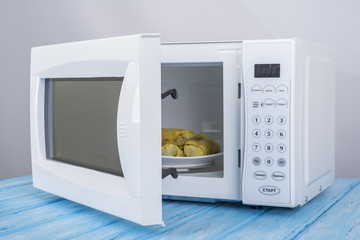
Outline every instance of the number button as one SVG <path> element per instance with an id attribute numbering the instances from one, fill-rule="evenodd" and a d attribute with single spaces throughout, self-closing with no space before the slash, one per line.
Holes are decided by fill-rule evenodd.
<path id="1" fill-rule="evenodd" d="M 255 125 L 256 125 L 260 124 L 261 120 L 260 116 L 256 115 L 254 116 L 253 116 L 252 120 Z"/>
<path id="2" fill-rule="evenodd" d="M 286 118 L 283 116 L 279 116 L 277 120 L 278 122 L 278 124 L 283 125 L 286 123 Z"/>
<path id="3" fill-rule="evenodd" d="M 268 166 L 274 165 L 273 164 L 273 159 L 269 157 L 268 156 L 265 160 L 265 164 Z"/>
<path id="4" fill-rule="evenodd" d="M 258 152 L 260 151 L 261 147 L 259 143 L 254 143 L 252 147 L 253 151 Z"/>
<path id="5" fill-rule="evenodd" d="M 278 131 L 277 134 L 278 138 L 282 139 L 286 137 L 286 132 L 282 129 Z"/>
<path id="6" fill-rule="evenodd" d="M 265 123 L 269 125 L 273 123 L 273 117 L 268 115 L 268 116 L 265 117 Z"/>
<path id="7" fill-rule="evenodd" d="M 286 146 L 283 144 L 279 144 L 277 148 L 278 152 L 283 153 L 286 151 Z"/>
<path id="8" fill-rule="evenodd" d="M 258 138 L 261 136 L 261 133 L 259 129 L 254 129 L 252 133 L 253 137 Z"/>
<path id="9" fill-rule="evenodd" d="M 273 151 L 273 147 L 272 144 L 269 143 L 265 145 L 265 151 L 268 152 L 272 152 Z"/>
<path id="10" fill-rule="evenodd" d="M 273 136 L 273 131 L 269 129 L 267 129 L 264 134 L 265 134 L 265 137 L 268 138 L 272 138 Z"/>

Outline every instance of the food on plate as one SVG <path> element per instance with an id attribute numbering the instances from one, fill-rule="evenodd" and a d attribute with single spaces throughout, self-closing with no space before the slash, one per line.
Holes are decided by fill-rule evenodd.
<path id="1" fill-rule="evenodd" d="M 187 141 L 193 138 L 195 136 L 194 135 L 193 131 L 185 129 L 167 128 L 163 128 L 162 131 L 162 146 L 166 144 L 167 143 L 171 143 L 176 145 L 179 147 L 183 147 L 186 141 Z"/>
<path id="2" fill-rule="evenodd" d="M 206 155 L 218 153 L 220 149 L 220 145 L 218 143 L 211 139 L 207 138 L 204 134 L 200 133 L 197 136 L 190 140 L 185 143 L 184 148 L 184 152 L 187 157 L 203 156 Z"/>
<path id="3" fill-rule="evenodd" d="M 170 156 L 183 157 L 185 156 L 183 150 L 176 145 L 171 143 L 167 143 L 162 146 L 162 155 L 165 156 Z"/>
<path id="4" fill-rule="evenodd" d="M 218 153 L 220 150 L 220 145 L 213 140 L 207 137 L 203 133 L 199 133 L 195 138 L 193 131 L 187 129 L 167 128 L 162 128 L 162 155 L 165 156 L 186 157 L 190 157 L 203 156 Z"/>

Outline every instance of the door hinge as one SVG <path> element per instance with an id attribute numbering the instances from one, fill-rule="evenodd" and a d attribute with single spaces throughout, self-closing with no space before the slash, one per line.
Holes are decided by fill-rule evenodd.
<path id="1" fill-rule="evenodd" d="M 241 96 L 241 83 L 238 83 L 238 97 L 240 100 Z"/>
<path id="2" fill-rule="evenodd" d="M 238 149 L 238 168 L 241 168 L 241 149 Z"/>

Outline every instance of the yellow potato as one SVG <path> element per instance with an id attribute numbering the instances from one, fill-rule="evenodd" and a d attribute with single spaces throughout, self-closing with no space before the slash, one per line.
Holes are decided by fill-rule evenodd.
<path id="1" fill-rule="evenodd" d="M 168 143 L 162 146 L 162 155 L 165 156 L 172 156 L 181 157 L 185 156 L 183 150 L 178 147 L 177 145 L 169 143 Z"/>
<path id="2" fill-rule="evenodd" d="M 200 133 L 197 136 L 190 140 L 185 143 L 184 148 L 184 152 L 187 157 L 202 156 L 218 153 L 220 150 L 220 146 L 218 143 L 211 139 L 207 138 L 204 134 Z"/>
<path id="3" fill-rule="evenodd" d="M 195 136 L 194 135 L 193 131 L 185 129 L 167 128 L 163 128 L 162 131 L 162 146 L 167 143 L 171 143 L 176 145 L 179 147 L 184 147 L 182 146 L 186 143 L 185 142 L 193 138 Z"/>

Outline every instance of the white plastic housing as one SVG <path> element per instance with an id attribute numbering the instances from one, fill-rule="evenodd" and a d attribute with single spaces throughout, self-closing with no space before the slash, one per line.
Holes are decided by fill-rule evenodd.
<path id="1" fill-rule="evenodd" d="M 244 68 L 245 104 L 245 148 L 243 180 L 243 204 L 291 207 L 302 205 L 331 185 L 334 180 L 335 164 L 335 79 L 332 49 L 319 45 L 308 43 L 298 39 L 283 40 L 244 41 Z M 281 63 L 281 75 L 277 78 L 254 78 L 254 64 L 268 64 Z M 269 138 L 264 135 L 269 128 L 275 135 Z M 287 123 L 279 125 L 279 116 L 285 117 Z M 268 124 L 264 121 L 268 116 L 273 117 L 273 123 Z M 253 119 L 255 115 L 260 117 L 261 123 L 255 124 Z M 284 138 L 280 138 L 276 135 L 280 130 L 286 133 Z M 282 153 L 276 148 L 281 145 L 285 146 L 287 150 Z M 280 158 L 286 160 L 285 166 L 281 166 L 277 163 Z M 263 135 L 259 137 L 253 135 L 257 128 Z M 276 90 L 280 87 L 287 90 L 286 94 Z M 259 99 L 260 107 L 255 109 L 254 104 Z M 274 148 L 266 151 L 267 144 L 271 144 Z M 254 151 L 256 144 L 263 149 Z M 269 86 L 273 86 L 274 90 L 265 91 Z M 266 163 L 268 157 L 272 158 L 273 162 Z M 287 108 L 278 103 L 287 102 Z M 261 104 L 273 101 L 276 104 Z M 262 92 L 256 92 L 258 87 Z"/>
<path id="2" fill-rule="evenodd" d="M 161 139 L 160 86 L 160 35 L 134 35 L 132 36 L 120 37 L 47 46 L 32 49 L 31 62 L 30 106 L 31 118 L 31 154 L 34 186 L 43 190 L 143 225 L 162 224 L 161 169 L 160 143 Z M 75 78 L 78 77 L 124 77 L 123 83 L 120 95 L 117 123 L 117 136 L 120 159 L 124 177 L 122 177 L 47 159 L 45 149 L 44 109 L 45 79 L 52 78 Z"/>
<path id="3" fill-rule="evenodd" d="M 159 35 L 153 34 L 137 35 L 55 45 L 33 48 L 31 58 L 30 107 L 31 137 L 31 154 L 34 186 L 38 188 L 60 196 L 143 225 L 162 224 L 162 194 L 179 199 L 186 197 L 201 201 L 216 200 L 243 201 L 244 204 L 289 207 L 301 206 L 328 187 L 334 180 L 335 164 L 335 76 L 332 49 L 295 39 L 226 42 L 180 43 L 161 44 Z M 123 177 L 47 159 L 45 129 L 45 78 L 78 78 L 104 77 L 123 77 L 117 112 L 117 141 Z M 186 128 L 214 136 L 220 144 L 223 156 L 218 163 L 223 166 L 221 171 L 205 172 L 190 174 L 180 174 L 178 179 L 167 178 L 161 179 L 161 127 Z M 254 64 L 280 64 L 280 76 L 273 78 L 254 78 Z M 161 100 L 161 93 L 174 86 L 179 90 L 179 98 L 176 103 L 169 99 Z M 192 104 L 212 105 L 221 112 L 207 112 L 194 108 L 183 108 Z M 195 95 L 196 91 L 213 92 L 219 102 L 210 101 L 212 96 L 202 99 L 203 94 Z M 271 144 L 270 151 L 254 151 L 254 144 L 259 144 L 263 150 Z M 253 124 L 254 115 L 261 117 L 262 124 Z M 263 122 L 269 116 L 273 116 L 273 125 Z M 279 116 L 284 117 L 286 123 L 276 125 Z M 275 138 L 281 129 L 286 133 L 283 138 Z M 287 160 L 281 167 L 277 161 L 280 157 Z M 206 66 L 211 71 L 200 73 L 201 66 Z M 191 83 L 189 75 L 197 79 L 196 86 Z M 259 165 L 253 165 L 256 156 L 262 161 Z M 265 138 L 266 130 L 272 130 L 273 135 Z M 189 71 L 180 75 L 182 67 L 188 67 Z M 282 143 L 286 151 L 276 153 Z M 254 137 L 254 130 L 259 130 L 261 137 Z M 273 161 L 265 164 L 266 157 L 271 157 Z M 209 114 L 213 116 L 208 121 L 204 115 Z"/>

